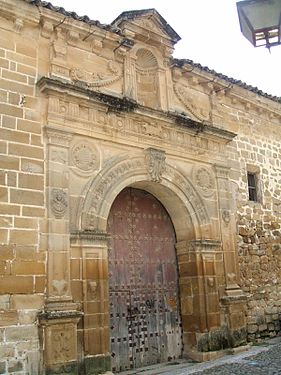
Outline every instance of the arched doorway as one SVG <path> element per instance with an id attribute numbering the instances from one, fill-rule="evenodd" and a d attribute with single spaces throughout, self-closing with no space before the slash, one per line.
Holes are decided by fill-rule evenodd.
<path id="1" fill-rule="evenodd" d="M 108 220 L 107 230 L 110 235 L 109 254 L 109 285 L 112 369 L 115 372 L 180 358 L 182 350 L 182 339 L 178 289 L 178 279 L 177 262 L 175 248 L 175 232 L 170 218 L 166 210 L 154 196 L 143 190 L 131 188 L 125 188 L 116 198 L 111 208 Z"/>

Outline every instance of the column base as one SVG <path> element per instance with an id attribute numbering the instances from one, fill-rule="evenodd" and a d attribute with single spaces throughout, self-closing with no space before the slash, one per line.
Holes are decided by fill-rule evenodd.
<path id="1" fill-rule="evenodd" d="M 69 363 L 65 365 L 63 364 L 64 365 L 58 364 L 60 365 L 54 365 L 46 367 L 46 375 L 54 375 L 63 374 L 72 375 L 79 375 L 78 364 L 77 362 L 72 362 L 74 363 Z"/>
<path id="2" fill-rule="evenodd" d="M 85 357 L 81 366 L 83 369 L 83 374 L 88 375 L 101 375 L 99 374 L 114 375 L 111 371 L 111 358 L 110 354 L 106 355 L 98 355 Z"/>
<path id="3" fill-rule="evenodd" d="M 66 310 L 62 311 L 54 310 L 52 311 L 46 311 L 39 314 L 39 319 L 41 334 L 41 347 L 43 348 L 44 366 L 48 375 L 59 374 L 63 374 L 78 375 L 77 331 L 77 325 L 82 315 L 81 312 L 73 310 Z"/>
<path id="4" fill-rule="evenodd" d="M 246 306 L 247 296 L 243 294 L 240 289 L 240 295 L 238 294 L 231 295 L 227 295 L 221 298 L 221 302 L 224 307 L 227 324 L 232 347 L 237 347 L 245 344 L 247 340 L 246 317 Z"/>

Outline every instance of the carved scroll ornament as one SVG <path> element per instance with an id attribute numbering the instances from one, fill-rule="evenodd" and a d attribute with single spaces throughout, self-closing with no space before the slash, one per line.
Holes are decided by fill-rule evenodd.
<path id="1" fill-rule="evenodd" d="M 203 114 L 197 113 L 200 111 L 193 104 L 187 88 L 182 84 L 178 83 L 174 83 L 174 91 L 176 95 L 181 102 L 184 106 L 197 120 L 204 121 L 209 121 L 209 116 L 201 115 Z"/>
<path id="2" fill-rule="evenodd" d="M 80 82 L 84 84 L 90 88 L 102 87 L 110 85 L 119 80 L 122 76 L 121 70 L 118 64 L 117 64 L 111 60 L 107 63 L 107 68 L 110 74 L 107 74 L 99 72 L 93 72 L 93 73 L 79 69 L 80 68 L 74 68 L 70 69 L 70 77 L 72 81 L 76 82 Z"/>

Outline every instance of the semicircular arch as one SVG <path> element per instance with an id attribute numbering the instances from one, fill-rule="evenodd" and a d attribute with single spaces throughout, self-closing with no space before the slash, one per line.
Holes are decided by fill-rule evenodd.
<path id="1" fill-rule="evenodd" d="M 109 161 L 99 173 L 87 186 L 87 192 L 85 198 L 80 207 L 80 229 L 85 230 L 106 231 L 107 220 L 111 206 L 116 197 L 124 188 L 129 186 L 140 188 L 149 192 L 155 196 L 164 206 L 167 210 L 171 218 L 176 231 L 178 241 L 194 238 L 202 238 L 201 227 L 209 224 L 210 222 L 206 208 L 202 199 L 187 177 L 172 166 L 167 163 L 160 182 L 151 181 L 146 164 L 145 155 L 142 153 L 129 158 L 127 154 L 119 156 L 113 160 Z"/>

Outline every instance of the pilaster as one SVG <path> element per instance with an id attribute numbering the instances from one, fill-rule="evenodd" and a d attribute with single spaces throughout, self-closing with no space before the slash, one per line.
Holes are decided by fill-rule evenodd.
<path id="1" fill-rule="evenodd" d="M 188 356 L 192 350 L 205 351 L 201 339 L 201 334 L 220 329 L 220 318 L 219 291 L 222 262 L 222 253 L 220 241 L 206 239 L 202 240 L 183 241 L 177 244 L 177 252 L 179 265 L 180 287 L 183 334 L 184 340 L 184 349 Z M 212 343 L 207 341 L 204 345 L 208 347 L 206 351 L 213 350 Z"/>
<path id="2" fill-rule="evenodd" d="M 218 190 L 219 211 L 221 227 L 221 235 L 224 259 L 225 281 L 225 292 L 221 299 L 221 301 L 225 315 L 225 322 L 228 328 L 230 344 L 233 347 L 244 344 L 246 340 L 246 297 L 238 284 L 239 282 L 239 272 L 235 238 L 236 232 L 236 226 L 235 217 L 233 212 L 231 190 L 229 179 L 229 167 L 216 165 L 215 168 L 217 178 Z"/>
<path id="3" fill-rule="evenodd" d="M 216 165 L 215 170 L 217 179 L 218 193 L 219 217 L 221 228 L 221 238 L 224 257 L 225 277 L 226 286 L 225 290 L 225 294 L 229 296 L 236 296 L 244 294 L 238 284 L 239 280 L 238 263 L 236 251 L 236 244 L 235 240 L 236 228 L 235 218 L 232 211 L 231 202 L 232 199 L 231 194 L 231 189 L 229 179 L 229 167 Z"/>
<path id="4" fill-rule="evenodd" d="M 69 252 L 70 248 L 69 227 L 69 202 L 68 149 L 71 138 L 70 134 L 48 128 L 46 129 L 47 159 L 46 190 L 48 214 L 47 215 L 47 249 L 48 259 L 47 274 L 47 297 L 44 310 L 39 316 L 43 351 L 44 353 L 44 361 L 46 368 L 46 375 L 61 373 L 78 374 L 77 337 L 77 325 L 80 319 L 83 314 L 79 310 L 77 304 L 73 303 L 70 280 L 70 256 Z"/>
<path id="5" fill-rule="evenodd" d="M 108 280 L 108 237 L 106 233 L 92 230 L 85 230 L 76 232 L 71 234 L 71 246 L 73 253 L 79 253 L 80 257 L 79 261 L 80 263 L 82 291 L 82 298 L 81 302 L 84 313 L 83 324 L 79 326 L 78 333 L 81 342 L 83 342 L 84 352 L 83 367 L 86 374 L 91 374 L 91 368 L 102 373 L 111 369 L 111 365 L 109 329 L 109 303 Z"/>

